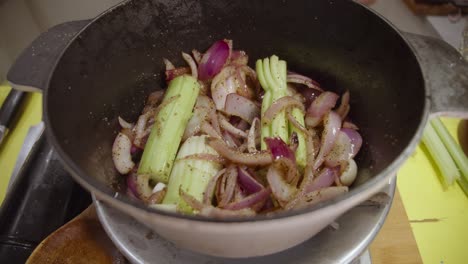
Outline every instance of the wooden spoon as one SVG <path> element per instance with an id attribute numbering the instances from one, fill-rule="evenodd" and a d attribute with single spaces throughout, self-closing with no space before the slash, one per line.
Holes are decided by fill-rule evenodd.
<path id="1" fill-rule="evenodd" d="M 28 264 L 48 263 L 53 264 L 71 264 L 114 263 L 128 263 L 121 253 L 116 248 L 103 229 L 99 221 L 95 210 L 94 205 L 90 205 L 87 209 L 43 240 L 37 247 L 26 262 Z"/>

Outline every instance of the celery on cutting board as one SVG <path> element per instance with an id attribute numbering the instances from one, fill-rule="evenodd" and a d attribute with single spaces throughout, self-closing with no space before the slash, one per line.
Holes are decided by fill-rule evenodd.
<path id="1" fill-rule="evenodd" d="M 198 81 L 190 76 L 184 75 L 176 78 L 171 81 L 159 109 L 154 117 L 155 121 L 144 149 L 138 170 L 138 174 L 148 174 L 152 180 L 159 182 L 168 183 L 171 171 L 184 131 L 192 113 L 200 88 Z"/>
<path id="2" fill-rule="evenodd" d="M 422 141 L 427 148 L 438 167 L 442 175 L 445 185 L 448 186 L 453 185 L 454 181 L 460 178 L 460 173 L 455 163 L 449 153 L 445 147 L 443 142 L 439 136 L 434 128 L 432 121 L 428 121 L 430 122 L 427 124 L 423 134 Z"/>
<path id="3" fill-rule="evenodd" d="M 190 156 L 202 154 L 206 154 L 220 156 L 217 152 L 206 143 L 207 135 L 201 136 L 193 136 L 187 139 L 182 145 L 178 153 L 174 166 L 172 170 L 167 188 L 167 192 L 163 201 L 163 204 L 176 204 L 179 211 L 187 213 L 192 213 L 192 209 L 184 200 L 180 198 L 179 189 L 181 189 L 188 194 L 201 202 L 203 199 L 204 192 L 211 178 L 215 176 L 222 167 L 222 165 L 212 160 L 191 158 Z"/>
<path id="4" fill-rule="evenodd" d="M 459 145 L 455 141 L 448 131 L 439 118 L 435 118 L 430 121 L 435 130 L 445 146 L 458 167 L 463 177 L 468 181 L 468 159 L 467 157 Z"/>
<path id="5" fill-rule="evenodd" d="M 288 96 L 287 83 L 287 66 L 285 60 L 280 60 L 275 54 L 269 58 L 266 58 L 262 60 L 257 60 L 256 65 L 256 71 L 260 83 L 265 92 L 262 102 L 261 112 L 262 116 L 274 102 L 283 97 Z M 261 130 L 261 149 L 267 149 L 263 138 L 270 137 L 280 137 L 283 141 L 288 142 L 290 136 L 293 132 L 297 132 L 299 144 L 296 153 L 296 160 L 299 167 L 303 169 L 306 164 L 306 152 L 305 135 L 291 124 L 289 124 L 285 111 L 283 110 L 275 116 L 269 124 L 262 121 Z M 304 113 L 302 113 L 300 109 L 294 108 L 292 110 L 292 114 L 296 121 L 302 125 L 304 125 Z"/>

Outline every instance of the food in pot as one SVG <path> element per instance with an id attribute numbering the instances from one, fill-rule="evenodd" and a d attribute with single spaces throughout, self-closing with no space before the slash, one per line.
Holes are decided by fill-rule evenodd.
<path id="1" fill-rule="evenodd" d="M 139 118 L 133 124 L 119 117 L 120 131 L 115 139 L 112 151 L 115 168 L 127 178 L 128 194 L 156 208 L 212 217 L 247 216 L 272 213 L 306 207 L 343 194 L 355 180 L 358 169 L 354 159 L 361 147 L 362 141 L 358 128 L 348 117 L 350 110 L 350 93 L 346 92 L 341 95 L 325 90 L 315 80 L 287 69 L 287 63 L 276 56 L 257 60 L 255 70 L 248 66 L 248 55 L 243 51 L 234 49 L 231 40 L 218 40 L 204 53 L 193 50 L 192 55 L 181 53 L 188 66 L 176 67 L 168 60 L 164 58 L 167 89 L 153 92 L 149 97 Z"/>

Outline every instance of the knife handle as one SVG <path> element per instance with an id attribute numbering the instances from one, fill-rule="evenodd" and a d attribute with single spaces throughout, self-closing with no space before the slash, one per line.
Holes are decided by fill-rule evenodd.
<path id="1" fill-rule="evenodd" d="M 4 126 L 5 128 L 9 128 L 11 122 L 15 115 L 15 113 L 18 108 L 23 100 L 25 96 L 25 92 L 19 91 L 14 89 L 12 90 L 11 90 L 0 109 L 0 126 Z"/>

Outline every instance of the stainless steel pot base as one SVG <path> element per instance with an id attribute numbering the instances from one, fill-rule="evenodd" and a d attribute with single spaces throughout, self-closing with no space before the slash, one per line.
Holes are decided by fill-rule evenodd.
<path id="1" fill-rule="evenodd" d="M 338 229 L 330 226 L 309 240 L 297 246 L 282 252 L 267 256 L 244 259 L 228 259 L 203 255 L 179 248 L 172 243 L 159 236 L 148 228 L 131 217 L 126 215 L 102 202 L 93 198 L 97 211 L 98 216 L 106 232 L 122 253 L 133 263 L 165 263 L 215 264 L 222 263 L 233 264 L 240 263 L 244 264 L 281 263 L 301 264 L 306 263 L 359 263 L 358 257 L 364 252 L 382 226 L 390 209 L 394 194 L 396 182 L 396 176 L 381 192 L 385 193 L 391 198 L 384 204 L 380 204 L 383 199 L 378 199 L 367 201 L 349 211 L 337 220 Z"/>

